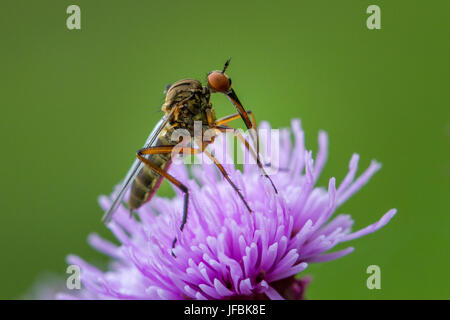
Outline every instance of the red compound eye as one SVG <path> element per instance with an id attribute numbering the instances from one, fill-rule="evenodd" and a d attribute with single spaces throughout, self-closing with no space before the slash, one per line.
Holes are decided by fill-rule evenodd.
<path id="1" fill-rule="evenodd" d="M 231 88 L 231 82 L 228 76 L 223 73 L 219 71 L 212 71 L 208 76 L 208 81 L 209 87 L 218 92 L 224 93 L 228 92 Z"/>

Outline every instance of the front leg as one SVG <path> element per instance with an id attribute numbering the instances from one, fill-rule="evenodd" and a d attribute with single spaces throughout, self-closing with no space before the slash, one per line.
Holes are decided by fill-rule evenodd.
<path id="1" fill-rule="evenodd" d="M 275 185 L 270 177 L 266 172 L 261 162 L 259 157 L 259 153 L 254 151 L 254 150 L 249 143 L 243 136 L 240 132 L 240 131 L 227 125 L 223 124 L 224 125 L 216 125 L 214 128 L 224 133 L 228 131 L 228 130 L 232 130 L 234 135 L 243 143 L 245 147 L 252 155 L 255 159 L 258 166 L 261 172 L 270 182 L 275 192 L 275 193 L 279 193 Z M 230 118 L 234 116 L 235 115 L 231 115 Z"/>

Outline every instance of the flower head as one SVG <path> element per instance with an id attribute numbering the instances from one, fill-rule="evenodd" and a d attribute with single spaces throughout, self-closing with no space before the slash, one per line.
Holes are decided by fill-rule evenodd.
<path id="1" fill-rule="evenodd" d="M 214 165 L 193 166 L 191 178 L 184 164 L 173 165 L 169 172 L 183 182 L 190 190 L 190 203 L 188 221 L 182 233 L 179 228 L 183 206 L 183 195 L 179 193 L 172 199 L 156 197 L 136 211 L 139 219 L 131 218 L 125 206 L 118 209 L 109 227 L 121 244 L 115 245 L 94 234 L 89 237 L 90 245 L 114 259 L 108 271 L 102 271 L 75 256 L 68 256 L 68 262 L 81 266 L 83 287 L 80 298 L 109 299 L 253 299 L 302 299 L 308 281 L 305 277 L 299 280 L 294 277 L 307 268 L 308 264 L 333 260 L 344 256 L 353 251 L 352 247 L 333 252 L 328 252 L 338 244 L 372 233 L 387 224 L 395 213 L 395 209 L 388 211 L 379 221 L 356 232 L 352 232 L 353 221 L 350 215 L 342 214 L 332 217 L 336 209 L 362 187 L 381 166 L 375 161 L 355 180 L 359 157 L 356 153 L 351 159 L 348 173 L 338 187 L 334 178 L 329 179 L 328 188 L 314 187 L 327 158 L 328 141 L 325 132 L 319 133 L 319 150 L 314 162 L 312 152 L 305 150 L 303 133 L 299 121 L 293 120 L 291 129 L 282 129 L 280 133 L 279 162 L 280 170 L 271 177 L 278 189 L 278 195 L 254 165 L 245 165 L 242 172 L 231 165 L 224 166 L 254 212 L 249 212 L 230 185 L 218 173 Z M 110 204 L 110 198 L 104 196 L 100 198 L 101 207 L 106 210 Z M 176 235 L 178 241 L 172 255 L 172 241 Z M 219 138 L 214 144 L 224 144 L 227 139 Z M 270 125 L 263 123 L 260 127 L 268 129 Z M 292 145 L 291 130 L 295 137 Z"/>

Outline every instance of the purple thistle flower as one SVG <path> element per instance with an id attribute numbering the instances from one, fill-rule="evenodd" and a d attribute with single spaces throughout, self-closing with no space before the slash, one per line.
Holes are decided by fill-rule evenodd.
<path id="1" fill-rule="evenodd" d="M 348 214 L 341 214 L 331 218 L 337 208 L 363 186 L 381 166 L 375 161 L 355 180 L 359 157 L 356 153 L 351 158 L 348 173 L 337 188 L 335 178 L 329 179 L 328 190 L 314 186 L 326 161 L 328 145 L 327 135 L 321 131 L 319 135 L 319 150 L 314 162 L 310 151 L 306 151 L 304 144 L 304 134 L 297 119 L 291 124 L 295 139 L 293 147 L 290 139 L 291 131 L 287 129 L 280 130 L 280 168 L 286 168 L 271 176 L 278 189 L 278 196 L 255 165 L 244 165 L 243 173 L 231 165 L 224 165 L 231 178 L 239 188 L 254 212 L 250 214 L 229 184 L 222 179 L 213 165 L 193 166 L 192 171 L 195 180 L 189 177 L 185 164 L 173 165 L 169 172 L 190 188 L 190 204 L 188 220 L 183 232 L 178 231 L 182 212 L 183 198 L 179 192 L 173 199 L 155 197 L 137 211 L 139 219 L 130 218 L 128 210 L 123 206 L 118 209 L 109 228 L 120 242 L 120 246 L 111 243 L 94 234 L 89 237 L 89 244 L 114 259 L 109 270 L 104 272 L 72 255 L 68 257 L 68 263 L 79 265 L 82 271 L 81 279 L 84 287 L 76 297 L 86 299 L 292 299 L 302 299 L 309 279 L 305 276 L 301 280 L 294 278 L 311 263 L 324 262 L 340 258 L 352 252 L 353 247 L 329 253 L 337 244 L 367 235 L 386 225 L 395 214 L 395 209 L 390 210 L 377 222 L 355 232 L 350 231 L 354 222 Z M 99 202 L 105 211 L 110 205 L 110 198 L 102 196 Z M 174 250 L 176 258 L 171 254 L 174 235 L 179 239 Z M 217 138 L 215 144 L 226 143 L 224 138 Z M 269 124 L 263 123 L 260 128 L 269 129 Z M 62 293 L 58 298 L 71 298 Z"/>

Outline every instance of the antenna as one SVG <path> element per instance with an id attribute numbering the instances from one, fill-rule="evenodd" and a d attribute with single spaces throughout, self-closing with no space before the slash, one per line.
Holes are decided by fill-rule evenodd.
<path id="1" fill-rule="evenodd" d="M 224 73 L 229 65 L 230 61 L 232 57 L 230 57 L 226 62 L 222 71 L 222 73 Z"/>

